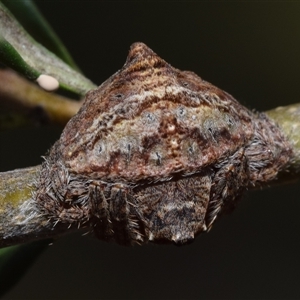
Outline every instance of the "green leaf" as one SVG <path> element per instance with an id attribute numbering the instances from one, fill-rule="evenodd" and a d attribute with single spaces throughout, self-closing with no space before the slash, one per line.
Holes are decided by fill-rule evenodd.
<path id="1" fill-rule="evenodd" d="M 78 72 L 73 69 L 51 52 L 35 41 L 32 37 L 27 34 L 23 28 L 15 19 L 5 6 L 0 1 L 0 23 L 1 47 L 3 63 L 21 73 L 25 76 L 32 80 L 32 74 L 44 74 L 55 78 L 59 83 L 60 87 L 67 89 L 78 94 L 83 95 L 88 91 L 96 87 L 93 83 Z M 28 72 L 24 72 L 24 70 L 32 70 Z"/>
<path id="2" fill-rule="evenodd" d="M 28 78 L 32 80 L 36 80 L 40 74 L 39 72 L 29 66 L 23 59 L 12 45 L 2 36 L 0 31 L 0 61 L 4 64 L 11 67 L 11 68 L 24 75 Z"/>
<path id="3" fill-rule="evenodd" d="M 51 51 L 59 57 L 74 69 L 79 70 L 73 59 L 68 51 L 62 42 L 32 0 L 20 0 L 16 1 L 6 0 L 2 0 L 2 2 L 31 36 L 49 50 Z"/>
<path id="4" fill-rule="evenodd" d="M 32 243 L 21 245 L 4 248 L 0 250 L 0 277 L 1 281 L 0 288 L 0 298 L 11 289 L 22 277 L 28 269 L 34 262 L 37 258 L 48 246 L 53 240 L 40 240 Z"/>

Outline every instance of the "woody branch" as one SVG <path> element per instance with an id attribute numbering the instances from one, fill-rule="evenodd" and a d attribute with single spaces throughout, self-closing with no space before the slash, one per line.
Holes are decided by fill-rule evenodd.
<path id="1" fill-rule="evenodd" d="M 32 196 L 38 180 L 40 170 L 40 166 L 21 169 L 0 173 L 0 247 L 3 247 L 33 240 L 51 237 L 56 237 L 64 233 L 73 230 L 77 228 L 70 228 L 66 225 L 53 226 L 45 217 L 37 212 L 34 200 Z M 300 121 L 300 104 L 295 104 L 287 106 L 275 108 L 265 113 L 278 124 L 292 145 L 295 156 L 287 167 L 279 173 L 277 179 L 272 182 L 268 183 L 268 187 L 274 185 L 291 183 L 299 179 L 300 157 L 300 137 L 299 133 Z"/>

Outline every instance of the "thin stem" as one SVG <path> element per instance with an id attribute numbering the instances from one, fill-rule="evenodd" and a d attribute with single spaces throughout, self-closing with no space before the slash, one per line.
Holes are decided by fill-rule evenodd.
<path id="1" fill-rule="evenodd" d="M 270 110 L 265 113 L 278 124 L 282 129 L 284 133 L 290 142 L 292 144 L 295 156 L 290 166 L 291 170 L 299 171 L 300 167 L 300 103 L 296 103 L 298 104 L 293 104 L 288 106 L 280 107 Z"/>
<path id="2" fill-rule="evenodd" d="M 40 166 L 0 173 L 0 247 L 10 246 L 14 244 L 36 240 L 60 235 L 68 230 L 67 224 L 63 224 L 61 223 L 56 226 L 40 213 L 32 196 L 34 190 L 34 186 L 39 176 Z"/>
<path id="3" fill-rule="evenodd" d="M 76 101 L 51 93 L 45 91 L 41 89 L 36 85 L 26 80 L 18 75 L 10 69 L 0 69 L 0 101 L 4 101 L 10 104 L 15 104 L 29 109 L 40 108 L 44 110 L 50 121 L 63 125 L 65 125 L 72 116 L 77 112 L 81 105 L 81 102 Z"/>

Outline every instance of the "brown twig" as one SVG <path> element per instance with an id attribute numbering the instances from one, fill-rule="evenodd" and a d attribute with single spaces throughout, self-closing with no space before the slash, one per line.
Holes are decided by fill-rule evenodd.
<path id="1" fill-rule="evenodd" d="M 77 101 L 52 93 L 44 91 L 36 85 L 21 77 L 10 69 L 0 69 L 0 101 L 7 103 L 9 105 L 13 104 L 26 109 L 34 109 L 39 108 L 43 110 L 51 122 L 57 123 L 64 126 L 72 116 L 77 112 L 81 105 L 81 102 Z"/>

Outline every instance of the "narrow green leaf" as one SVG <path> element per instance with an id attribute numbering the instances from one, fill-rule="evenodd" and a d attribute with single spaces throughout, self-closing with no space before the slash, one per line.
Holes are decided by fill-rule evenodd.
<path id="1" fill-rule="evenodd" d="M 16 50 L 1 34 L 1 31 L 0 33 L 0 61 L 4 64 L 10 67 L 18 72 L 23 74 L 28 78 L 32 80 L 36 80 L 40 74 L 26 63 Z"/>
<path id="2" fill-rule="evenodd" d="M 2 0 L 2 2 L 9 10 L 15 17 L 19 22 L 32 37 L 63 60 L 74 69 L 79 70 L 73 59 L 68 51 L 62 42 L 32 0 L 20 0 L 16 1 L 6 0 Z"/>
<path id="3" fill-rule="evenodd" d="M 37 258 L 48 246 L 53 240 L 42 240 L 27 244 L 9 247 L 0 249 L 0 298 L 11 289 L 22 277 L 28 269 L 34 262 Z"/>
<path id="4" fill-rule="evenodd" d="M 23 72 L 25 66 L 23 61 L 37 74 L 44 74 L 55 78 L 59 83 L 60 87 L 64 88 L 73 92 L 83 95 L 88 91 L 96 87 L 93 83 L 78 72 L 73 69 L 55 55 L 31 38 L 0 1 L 0 34 L 3 36 L 2 41 L 3 42 L 2 49 L 5 53 L 2 53 L 2 57 L 5 57 L 5 63 L 14 63 L 7 65 L 17 70 L 32 80 L 32 72 L 29 72 L 29 77 L 27 72 Z M 20 56 L 17 60 L 16 51 Z M 8 57 L 13 54 L 11 58 Z M 20 67 L 17 65 L 21 63 Z"/>

